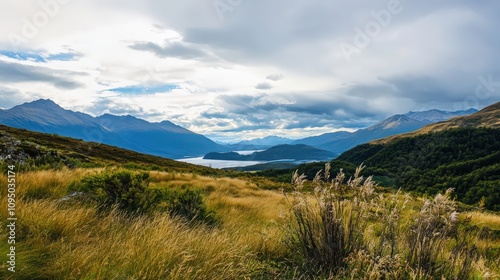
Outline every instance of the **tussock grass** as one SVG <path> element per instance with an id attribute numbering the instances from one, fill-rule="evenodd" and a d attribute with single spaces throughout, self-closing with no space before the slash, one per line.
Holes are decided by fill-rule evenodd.
<path id="1" fill-rule="evenodd" d="M 357 203 L 351 191 L 338 189 L 340 215 L 352 218 L 343 220 L 337 225 L 344 230 L 344 241 L 354 241 L 352 248 L 340 257 L 345 269 L 330 270 L 324 265 L 315 271 L 304 269 L 304 264 L 294 262 L 300 250 L 292 250 L 286 245 L 289 223 L 294 216 L 292 211 L 294 203 L 308 204 L 314 216 L 321 201 L 315 198 L 314 192 L 300 191 L 300 200 L 287 193 L 288 199 L 280 191 L 266 190 L 249 180 L 232 178 L 217 178 L 188 173 L 149 171 L 150 188 L 187 189 L 200 189 L 208 209 L 215 211 L 222 221 L 217 227 L 208 227 L 203 224 L 192 224 L 160 212 L 152 215 L 132 217 L 117 209 L 103 212 L 75 199 L 61 200 L 67 193 L 68 186 L 88 175 L 98 174 L 106 169 L 63 169 L 22 173 L 18 175 L 17 272 L 13 278 L 3 262 L 0 268 L 0 279 L 310 279 L 316 278 L 324 279 L 430 279 L 427 271 L 406 265 L 408 244 L 407 233 L 414 229 L 412 225 L 421 212 L 425 200 L 407 195 L 400 192 L 377 194 L 363 181 L 352 181 L 353 185 L 366 187 L 358 196 Z M 499 254 L 500 238 L 490 234 L 486 237 L 458 235 L 458 239 L 451 236 L 444 241 L 439 258 L 440 262 L 456 256 L 462 261 L 468 255 L 452 251 L 459 246 L 476 245 L 478 257 L 470 260 L 470 275 L 478 279 L 495 279 L 500 273 Z M 470 225 L 496 230 L 500 216 L 490 213 L 474 211 L 459 216 L 461 221 L 470 216 Z M 0 190 L 0 205 L 7 205 L 5 190 Z M 8 248 L 4 241 L 0 246 L 0 255 L 6 255 Z M 6 211 L 0 211 L 0 219 L 6 220 Z M 329 212 L 322 212 L 322 219 L 328 219 Z M 461 234 L 467 229 L 459 226 L 457 230 Z M 6 229 L 1 227 L 0 234 L 5 236 Z M 353 239 L 347 238 L 351 229 Z M 5 175 L 0 175 L 0 180 L 6 180 Z M 459 273 L 454 269 L 451 273 Z"/>
<path id="2" fill-rule="evenodd" d="M 500 216 L 497 214 L 490 213 L 486 212 L 479 212 L 475 211 L 477 212 L 463 213 L 464 218 L 465 217 L 469 217 L 471 219 L 471 223 L 482 227 L 487 227 L 492 230 L 500 231 Z"/>

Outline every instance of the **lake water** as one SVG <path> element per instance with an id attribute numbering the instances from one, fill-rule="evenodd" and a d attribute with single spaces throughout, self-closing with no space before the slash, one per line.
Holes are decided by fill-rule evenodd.
<path id="1" fill-rule="evenodd" d="M 245 161 L 223 160 L 203 159 L 203 157 L 194 157 L 196 158 L 191 158 L 177 159 L 177 161 L 185 162 L 193 164 L 205 166 L 215 168 L 223 168 L 240 167 L 253 165 L 263 163 L 266 161 Z M 251 151 L 234 151 L 243 155 L 252 153 L 257 151 L 256 149 Z"/>

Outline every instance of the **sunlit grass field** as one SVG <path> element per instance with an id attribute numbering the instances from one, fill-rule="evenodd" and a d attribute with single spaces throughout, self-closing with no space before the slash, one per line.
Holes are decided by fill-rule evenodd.
<path id="1" fill-rule="evenodd" d="M 26 172 L 17 175 L 17 185 L 16 274 L 8 272 L 6 262 L 1 263 L 0 278 L 5 279 L 288 279 L 335 278 L 334 275 L 312 275 L 293 260 L 296 253 L 290 250 L 285 241 L 292 215 L 290 202 L 280 190 L 268 190 L 262 184 L 258 186 L 249 179 L 216 178 L 187 173 L 149 171 L 150 188 L 184 189 L 188 188 L 201 190 L 208 209 L 214 211 L 221 223 L 213 228 L 202 224 L 191 224 L 181 219 L 159 212 L 146 216 L 132 217 L 117 210 L 101 212 L 90 204 L 82 203 L 75 199 L 62 200 L 68 193 L 68 186 L 84 177 L 111 170 L 101 168 L 96 169 L 69 169 Z M 486 252 L 472 262 L 473 274 L 476 279 L 498 279 L 500 275 L 500 216 L 494 213 L 475 210 L 460 214 L 461 221 L 469 218 L 471 227 L 484 228 L 474 241 L 480 252 Z M 407 200 L 402 217 L 403 226 L 417 214 L 424 201 L 401 193 L 396 195 L 388 191 L 382 195 L 381 199 Z M 376 240 L 383 226 L 374 222 L 367 230 L 364 238 Z M 0 205 L 7 205 L 6 190 L 1 188 Z M 8 253 L 8 245 L 5 239 L 0 245 L 2 257 Z M 8 218 L 4 209 L 0 214 L 2 221 Z M 0 235 L 7 236 L 7 229 L 3 226 Z M 7 176 L 1 175 L 0 181 L 7 182 Z"/>

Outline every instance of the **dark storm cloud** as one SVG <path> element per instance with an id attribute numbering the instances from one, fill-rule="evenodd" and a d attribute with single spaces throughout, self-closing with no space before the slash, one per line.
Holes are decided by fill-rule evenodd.
<path id="1" fill-rule="evenodd" d="M 244 123 L 251 123 L 251 126 L 259 126 L 265 124 L 279 124 L 287 129 L 311 127 L 336 127 L 357 128 L 372 124 L 384 116 L 380 112 L 360 103 L 364 99 L 353 98 L 344 100 L 334 99 L 319 99 L 313 100 L 306 97 L 311 94 L 301 94 L 295 96 L 286 102 L 274 101 L 272 95 L 264 94 L 255 96 L 245 95 L 224 95 L 219 97 L 216 103 L 218 104 L 223 112 L 205 115 L 219 118 L 240 119 Z"/>

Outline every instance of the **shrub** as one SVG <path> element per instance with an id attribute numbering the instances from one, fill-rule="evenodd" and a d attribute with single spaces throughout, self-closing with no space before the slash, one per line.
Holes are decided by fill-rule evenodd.
<path id="1" fill-rule="evenodd" d="M 109 209 L 114 207 L 132 214 L 143 214 L 153 211 L 160 201 L 161 196 L 157 190 L 149 189 L 148 184 L 149 174 L 145 173 L 136 174 L 126 171 L 121 171 L 114 173 L 105 173 L 84 178 L 77 186 L 71 186 L 70 190 L 86 193 L 90 199 L 97 202 L 101 209 Z"/>
<path id="2" fill-rule="evenodd" d="M 205 204 L 200 190 L 183 189 L 185 190 L 164 190 L 162 195 L 163 199 L 166 203 L 166 210 L 173 216 L 179 216 L 191 222 L 203 222 L 207 224 L 213 225 L 217 224 L 218 220 L 214 212 L 208 210 Z"/>
<path id="3" fill-rule="evenodd" d="M 108 210 L 114 207 L 130 214 L 147 214 L 156 211 L 165 211 L 171 215 L 183 218 L 190 222 L 201 222 L 212 225 L 216 224 L 218 221 L 214 212 L 208 210 L 205 204 L 200 190 L 196 190 L 186 189 L 182 190 L 154 189 L 148 187 L 149 181 L 149 173 L 141 173 L 135 174 L 129 171 L 119 171 L 112 173 L 105 173 L 84 178 L 79 184 L 70 186 L 69 192 L 83 192 L 87 198 L 98 203 L 101 210 Z"/>

